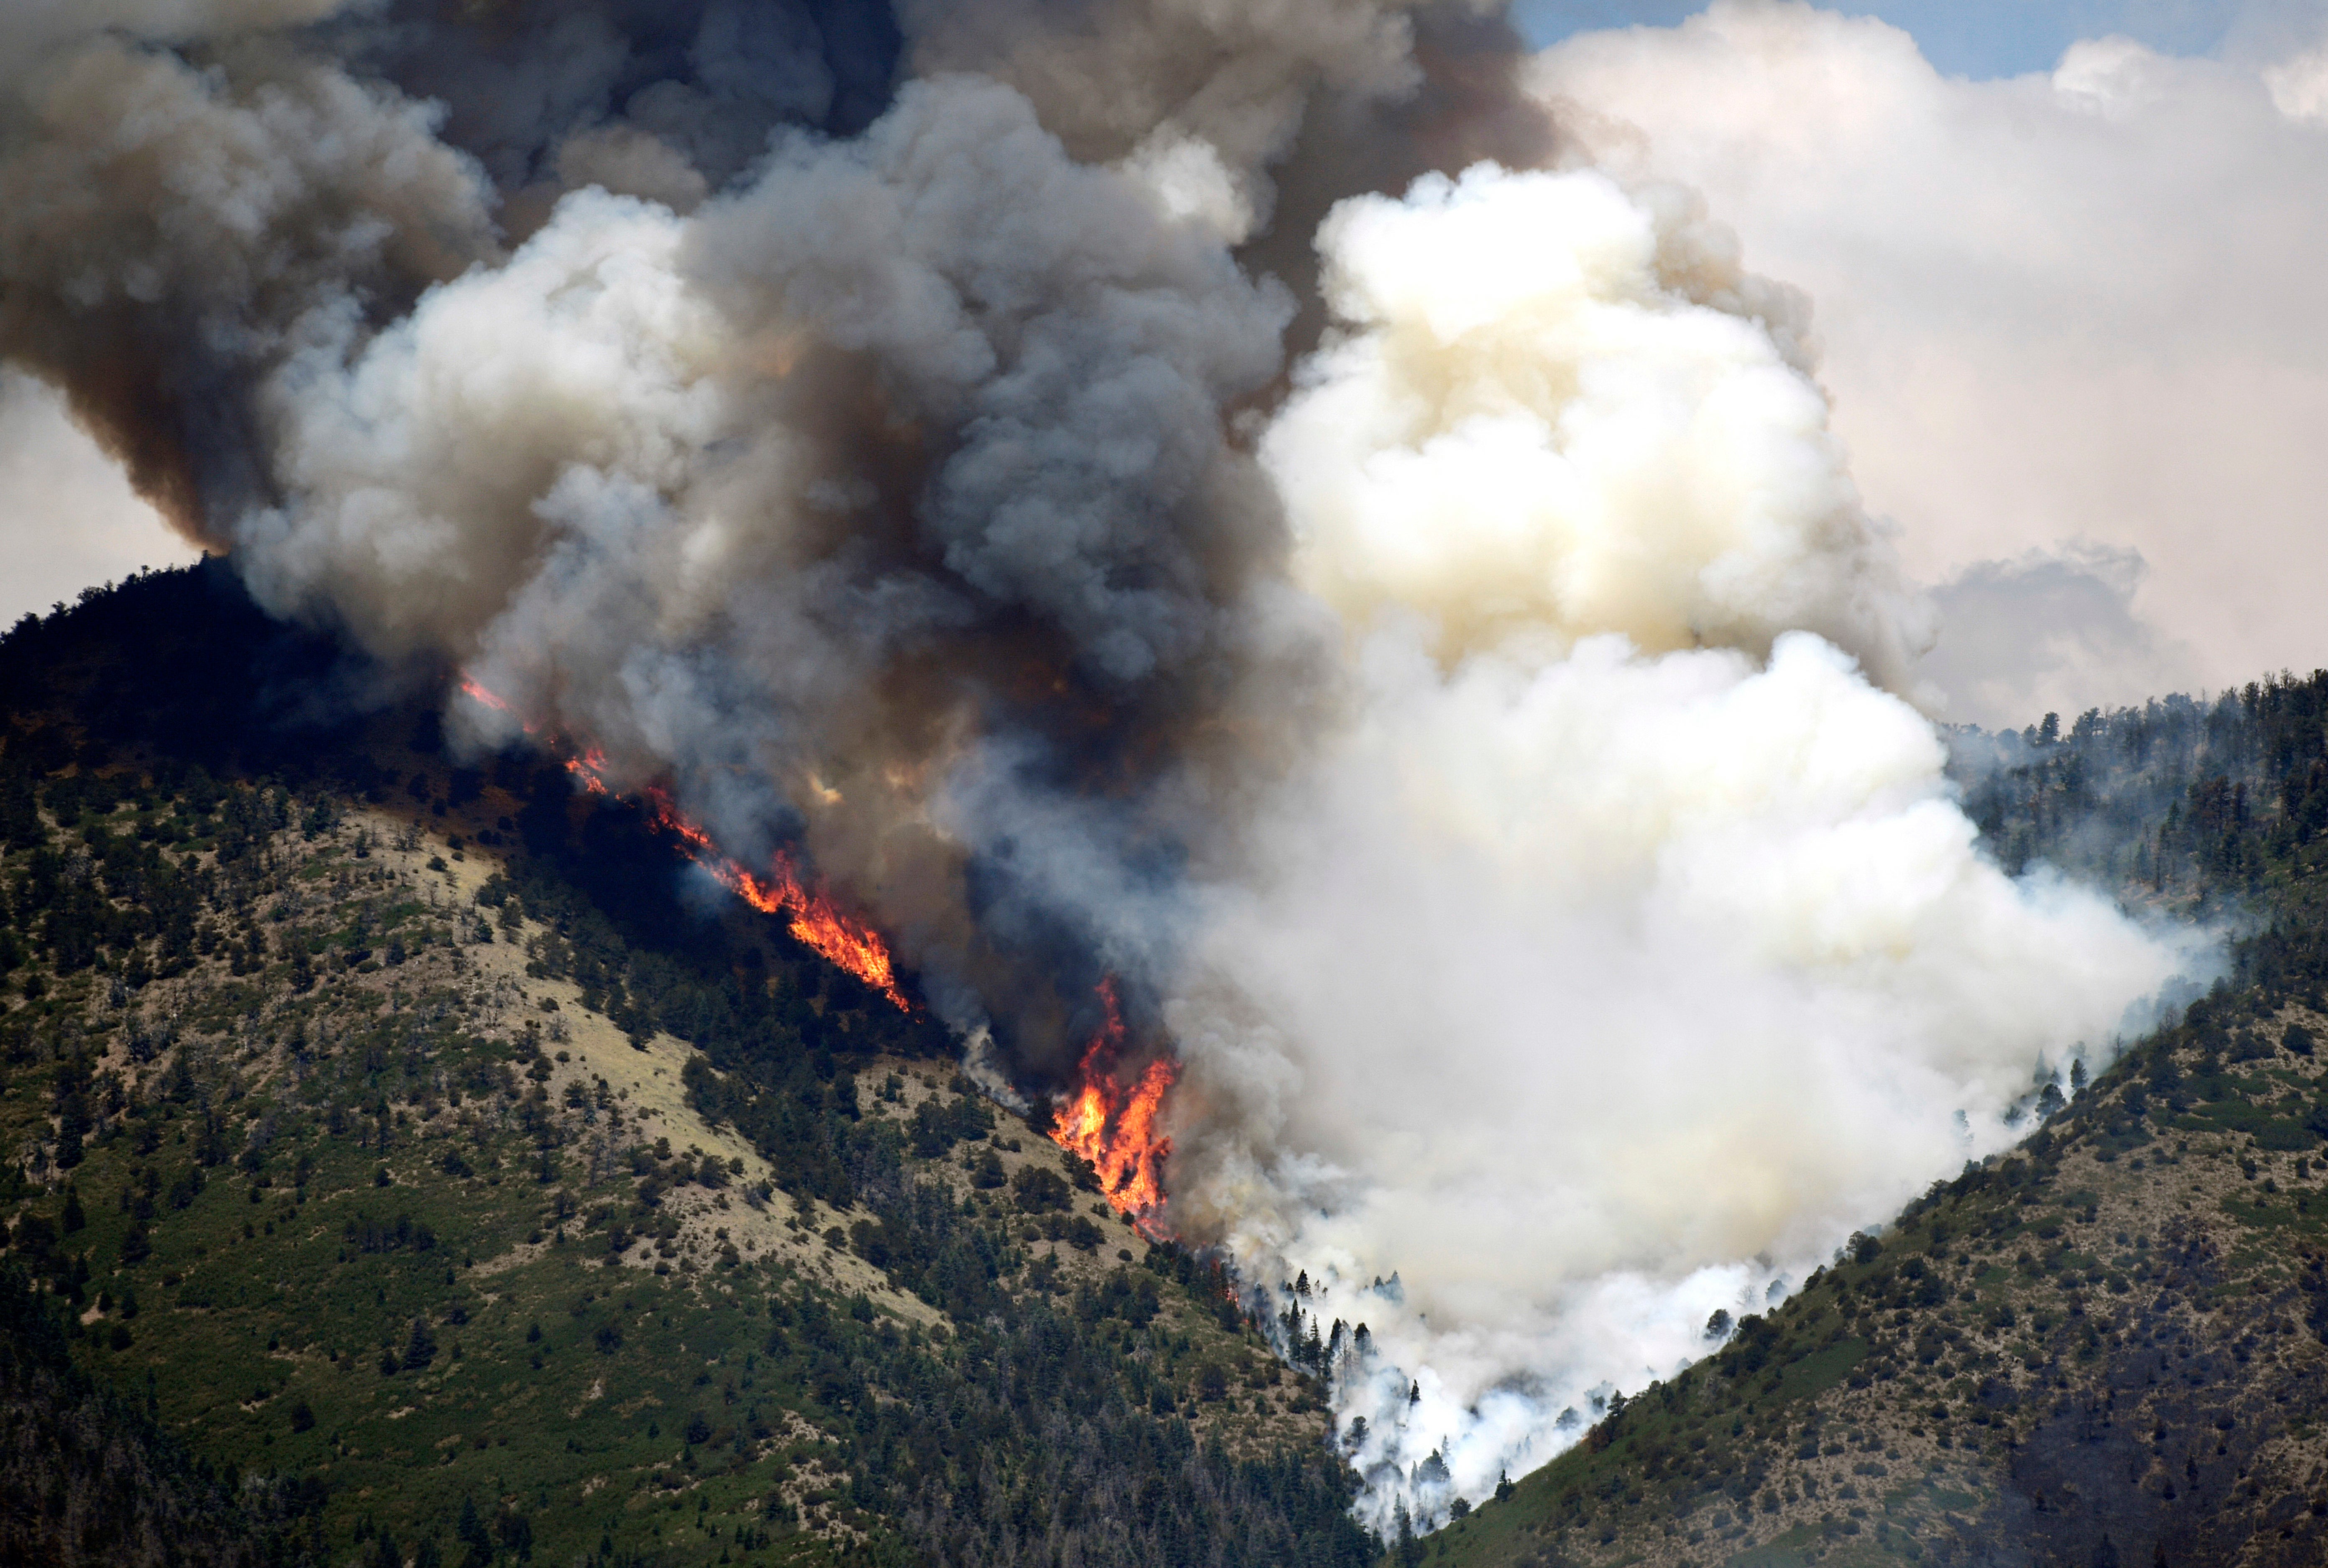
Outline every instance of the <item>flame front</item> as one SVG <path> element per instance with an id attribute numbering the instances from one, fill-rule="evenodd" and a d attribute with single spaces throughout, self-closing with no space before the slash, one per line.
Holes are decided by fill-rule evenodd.
<path id="1" fill-rule="evenodd" d="M 1052 1140 L 1092 1164 L 1109 1204 L 1150 1237 L 1163 1237 L 1161 1165 L 1171 1152 L 1171 1141 L 1157 1131 L 1163 1098 L 1177 1078 L 1177 1065 L 1162 1056 L 1150 1064 L 1127 1091 L 1112 1075 L 1125 1032 L 1112 981 L 1100 987 L 1106 1021 L 1082 1057 L 1080 1092 L 1055 1113 Z M 681 813 L 667 792 L 650 786 L 644 793 L 655 825 L 671 832 L 686 854 L 725 887 L 762 913 L 786 917 L 793 936 L 878 991 L 904 1011 L 914 1010 L 897 986 L 893 959 L 878 934 L 843 912 L 823 890 L 804 885 L 789 856 L 778 850 L 766 876 L 756 875 L 720 850 L 705 830 Z M 612 796 L 604 753 L 593 746 L 566 758 L 565 766 L 590 793 Z M 515 716 L 507 701 L 472 679 L 464 678 L 459 688 L 468 698 L 497 711 Z"/>
<path id="2" fill-rule="evenodd" d="M 703 830 L 680 813 L 667 794 L 652 788 L 647 792 L 656 822 L 678 837 L 686 854 L 748 904 L 765 914 L 785 916 L 793 936 L 877 991 L 903 1011 L 914 1010 L 898 989 L 892 958 L 878 934 L 846 914 L 821 890 L 804 887 L 789 858 L 781 850 L 773 858 L 768 877 L 757 877 L 719 851 Z"/>
<path id="3" fill-rule="evenodd" d="M 897 988 L 891 957 L 878 934 L 841 912 L 826 895 L 804 888 L 789 859 L 780 852 L 773 859 L 771 878 L 758 878 L 722 856 L 695 856 L 714 876 L 762 912 L 787 915 L 792 935 L 879 991 L 903 1010 L 913 1010 Z M 696 837 L 681 832 L 693 852 Z"/>
<path id="4" fill-rule="evenodd" d="M 654 823 L 675 835 L 688 857 L 759 912 L 786 917 L 793 936 L 874 989 L 905 1012 L 915 1010 L 897 987 L 894 962 L 880 935 L 845 914 L 822 889 L 805 887 L 789 858 L 781 850 L 774 854 L 768 877 L 756 876 L 718 850 L 707 831 L 682 814 L 665 790 L 651 787 L 645 792 Z M 566 759 L 565 766 L 590 793 L 613 796 L 615 793 L 604 778 L 607 759 L 595 746 Z M 511 705 L 473 679 L 463 678 L 459 690 L 474 700 L 502 713 L 512 713 Z M 535 725 L 525 724 L 526 733 L 534 734 Z"/>
<path id="5" fill-rule="evenodd" d="M 1080 1065 L 1082 1088 L 1056 1112 L 1050 1136 L 1056 1143 L 1088 1160 L 1094 1169 L 1108 1203 L 1147 1235 L 1161 1237 L 1160 1212 L 1165 1199 L 1160 1167 L 1171 1151 L 1171 1141 L 1156 1131 L 1163 1098 L 1178 1075 L 1175 1065 L 1167 1057 L 1152 1061 L 1128 1092 L 1113 1077 L 1112 1062 L 1122 1043 L 1123 1028 L 1112 982 L 1101 987 L 1107 1020 L 1084 1053 Z"/>
<path id="6" fill-rule="evenodd" d="M 464 676 L 458 683 L 459 690 L 469 698 L 492 710 L 514 717 L 513 711 L 508 702 L 473 678 Z"/>

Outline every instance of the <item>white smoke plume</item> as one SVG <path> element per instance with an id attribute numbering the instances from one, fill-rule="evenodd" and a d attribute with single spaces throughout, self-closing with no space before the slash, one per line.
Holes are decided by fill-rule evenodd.
<path id="1" fill-rule="evenodd" d="M 2312 548 L 2328 459 L 2314 434 L 2328 418 L 2328 320 L 2308 259 L 2328 247 L 2328 138 L 2314 113 L 2328 15 L 2316 3 L 2229 6 L 2243 26 L 2213 55 L 2176 58 L 2116 37 L 2074 43 L 2050 70 L 1973 80 L 1938 68 L 1873 6 L 1713 0 L 1680 25 L 1581 33 L 1535 58 L 1527 73 L 1561 117 L 1568 155 L 1691 184 L 1739 231 L 1756 267 L 1808 289 L 1818 304 L 1822 378 L 1871 510 L 1900 520 L 1909 568 L 1935 584 L 1962 579 L 1928 675 L 1952 699 L 1946 718 L 2016 728 L 2053 707 L 2066 715 L 2168 690 L 2239 685 L 2259 671 L 2318 662 L 2317 606 L 2328 587 L 2328 560 Z M 2002 597 L 2029 623 L 2007 643 L 1967 649 Z M 2089 553 L 2094 545 L 2146 564 L 2138 587 Z"/>
<path id="2" fill-rule="evenodd" d="M 477 678 L 525 719 L 597 745 L 618 786 L 663 785 L 746 860 L 792 840 L 888 934 L 986 1077 L 1036 1094 L 1067 1083 L 1112 974 L 1140 1053 L 1177 1053 L 1171 1224 L 1228 1252 L 1271 1307 L 1369 1327 L 1335 1385 L 1375 1523 L 1403 1501 L 1425 1520 L 1556 1452 L 1597 1391 L 1636 1387 L 1703 1350 L 1706 1313 L 1745 1305 L 1964 1159 L 2006 1142 L 2014 1103 L 2079 1051 L 2095 1060 L 2187 954 L 2080 890 L 2000 874 L 1948 796 L 1939 742 L 1904 690 L 1934 627 L 1859 501 L 1813 372 L 1807 302 L 1743 269 L 1735 244 L 1683 191 L 1542 169 L 1551 144 L 1501 27 L 1467 6 L 1311 0 L 1244 11 L 1181 0 L 886 8 L 793 0 L 437 5 L 123 10 L 117 32 L 42 34 L 57 69 L 9 87 L 0 128 L 0 354 L 51 380 L 182 525 L 230 546 L 258 597 L 408 670 Z M 518 718 L 455 701 L 457 735 L 515 744 Z"/>
<path id="3" fill-rule="evenodd" d="M 1565 641 L 1618 632 L 1650 653 L 1711 644 L 1765 654 L 1780 631 L 1814 630 L 1856 654 L 1878 682 L 1897 686 L 1930 638 L 1928 614 L 1900 578 L 1888 545 L 1863 514 L 1804 356 L 1807 313 L 1798 297 L 1741 271 L 1728 234 L 1706 222 L 1687 193 L 1662 188 L 1629 195 L 1597 174 L 1559 178 L 1476 167 L 1458 182 L 1428 177 L 1402 201 L 1355 200 L 1336 210 L 1320 232 L 1329 305 L 1356 332 L 1313 359 L 1263 448 L 1301 537 L 1297 576 L 1354 624 L 1394 605 L 1429 616 L 1442 656 L 1456 660 L 1534 632 Z"/>
<path id="4" fill-rule="evenodd" d="M 2014 884 L 1983 856 L 1951 797 L 1932 726 L 1870 673 L 1899 679 L 1921 651 L 1929 621 L 1859 507 L 1803 356 L 1797 302 L 1741 276 L 1719 235 L 1675 192 L 1626 192 L 1601 174 L 1473 172 L 1339 208 L 1320 237 L 1343 338 L 1311 361 L 1263 445 L 1298 535 L 1295 574 L 1343 614 L 1350 688 L 1341 721 L 1244 827 L 1239 871 L 1209 887 L 1173 1026 L 1192 1066 L 1178 1212 L 1267 1286 L 1307 1275 L 1314 1326 L 1369 1329 L 1335 1388 L 1379 1525 L 1401 1498 L 1425 1517 L 1557 1452 L 1611 1385 L 1631 1393 L 1704 1352 L 1710 1312 L 1747 1310 L 1938 1177 L 2011 1141 L 2014 1105 L 2077 1051 L 2098 1060 L 2183 956 L 2092 895 L 2047 880 Z"/>

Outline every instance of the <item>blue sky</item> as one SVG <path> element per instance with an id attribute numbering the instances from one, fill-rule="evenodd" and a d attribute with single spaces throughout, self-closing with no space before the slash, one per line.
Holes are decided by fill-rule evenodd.
<path id="1" fill-rule="evenodd" d="M 1980 79 L 2051 69 L 2068 44 L 2080 38 L 2123 33 L 2165 52 L 2190 55 L 2213 52 L 2248 7 L 2230 0 L 1827 0 L 1826 9 L 1880 16 L 1912 33 L 1931 63 L 1946 73 Z M 1575 32 L 1638 23 L 1669 25 L 1704 9 L 1704 0 L 1516 0 L 1513 14 L 1533 43 L 1545 44 Z"/>

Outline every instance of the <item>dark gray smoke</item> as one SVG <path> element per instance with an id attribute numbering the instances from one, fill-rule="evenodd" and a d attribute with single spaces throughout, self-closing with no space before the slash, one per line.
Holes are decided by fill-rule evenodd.
<path id="1" fill-rule="evenodd" d="M 337 625 L 380 655 L 467 668 L 536 718 L 599 740 L 624 783 L 667 777 L 746 855 L 804 831 L 823 869 L 884 915 L 963 1024 L 989 1016 L 1029 1066 L 1050 1061 L 1102 972 L 1154 966 L 1155 921 L 1095 930 L 1090 911 L 1156 897 L 1314 705 L 1324 644 L 1293 615 L 1263 609 L 1288 578 L 1285 522 L 1235 421 L 1282 392 L 1287 328 L 1311 341 L 1321 323 L 1308 233 L 1335 199 L 1487 154 L 1532 162 L 1549 146 L 1544 117 L 1511 89 L 1512 40 L 1501 23 L 1424 0 L 1319 0 L 1254 11 L 1193 4 L 865 5 L 839 0 L 123 3 L 80 23 L 17 22 L 0 156 L 0 353 L 49 379 L 178 527 L 234 557 L 277 609 Z"/>
<path id="2" fill-rule="evenodd" d="M 665 786 L 746 863 L 791 840 L 891 936 L 948 1023 L 990 1033 L 1028 1089 L 1065 1078 L 1112 974 L 1141 1049 L 1178 1051 L 1171 1219 L 1266 1287 L 1301 1270 L 1375 1332 L 1334 1385 L 1379 1522 L 1404 1498 L 1425 1520 L 1568 1441 L 1560 1410 L 1694 1354 L 1706 1312 L 1834 1241 L 2009 1131 L 2014 1097 L 2107 1038 L 2176 956 L 2089 895 L 2004 878 L 1952 803 L 1931 727 L 1895 695 L 1929 641 L 1929 615 L 1861 508 L 1812 373 L 1807 302 L 1743 269 L 1735 242 L 1685 192 L 1545 168 L 1554 149 L 1502 23 L 1459 0 L 968 0 L 964 3 L 117 0 L 0 23 L 0 356 L 48 379 L 182 529 L 228 549 L 261 600 L 415 671 L 475 678 L 515 712 L 452 699 L 456 737 L 507 745 L 523 719 L 598 745 L 618 787 Z"/>
<path id="3" fill-rule="evenodd" d="M 492 5 L 404 3 L 348 17 L 314 38 L 353 71 L 390 82 L 409 97 L 444 104 L 443 139 L 474 156 L 509 204 L 507 219 L 530 228 L 563 191 L 591 183 L 687 205 L 728 183 L 763 154 L 776 127 L 804 127 L 840 136 L 859 133 L 887 108 L 898 75 L 902 38 L 887 5 L 854 0 L 587 0 L 574 5 L 539 0 Z"/>
<path id="4" fill-rule="evenodd" d="M 302 334 L 331 316 L 376 328 L 409 309 L 423 288 L 497 255 L 488 195 L 469 159 L 436 138 L 436 113 L 384 83 L 354 77 L 258 24 L 312 14 L 320 6 L 248 5 L 202 16 L 186 5 L 89 7 L 87 33 L 65 33 L 51 10 L 0 20 L 0 50 L 9 63 L 0 129 L 0 353 L 60 385 L 92 431 L 124 461 L 136 483 L 177 526 L 208 543 L 228 542 L 242 512 L 271 493 L 273 456 L 252 405 L 259 383 Z"/>

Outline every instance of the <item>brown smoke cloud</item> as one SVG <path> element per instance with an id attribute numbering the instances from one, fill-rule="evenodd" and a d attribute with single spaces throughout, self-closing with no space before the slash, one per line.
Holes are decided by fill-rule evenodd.
<path id="1" fill-rule="evenodd" d="M 2178 955 L 2090 897 L 2004 879 L 1948 800 L 1932 730 L 1895 692 L 1931 630 L 1829 432 L 1800 296 L 1757 277 L 1686 192 L 1544 169 L 1554 145 L 1503 23 L 1475 5 L 1385 0 L 909 0 L 894 10 L 849 0 L 120 6 L 80 31 L 46 24 L 0 96 L 0 356 L 52 381 L 182 528 L 228 547 L 258 599 L 408 669 L 474 676 L 524 718 L 600 746 L 617 786 L 662 785 L 747 862 L 793 839 L 897 942 L 942 1016 L 1039 1089 L 1071 1071 L 1110 974 L 1144 1048 L 1181 1052 L 1176 1216 L 1265 1287 L 1298 1268 L 1370 1302 L 1390 1357 L 1337 1384 L 1344 1414 L 1369 1413 L 1369 1516 L 1406 1498 L 1425 1516 L 1559 1445 L 1561 1403 L 1669 1356 L 1760 1250 L 1802 1255 L 1964 1153 L 1965 1137 L 2000 1141 L 2016 1089 L 2106 1038 Z M 1609 1134 L 1657 1122 L 1666 1082 L 1702 1083 L 1648 1160 Z M 517 719 L 456 702 L 466 742 L 516 744 Z M 1455 1255 L 1443 1240 L 1516 1214 L 1530 1234 Z M 1704 1215 L 1687 1196 L 1715 1176 L 1741 1197 Z M 1551 1126 L 1560 1158 L 1511 1155 Z"/>
<path id="2" fill-rule="evenodd" d="M 953 1005 L 1042 1061 L 1102 969 L 1154 965 L 1090 925 L 1126 831 L 1163 860 L 1187 856 L 1318 703 L 1323 643 L 1261 602 L 1284 591 L 1289 535 L 1234 417 L 1281 391 L 1288 324 L 1305 341 L 1320 323 L 1306 229 L 1337 197 L 1484 150 L 1525 160 L 1545 145 L 1542 117 L 1511 84 L 1511 39 L 1464 6 L 1402 4 L 867 6 L 788 0 L 345 6 L 126 7 L 80 33 L 52 26 L 6 105 L 0 353 L 56 384 L 141 489 L 188 535 L 233 552 L 266 603 L 339 627 L 380 656 L 468 666 L 535 717 L 597 740 L 626 782 L 667 776 L 741 847 L 805 831 L 823 866 L 883 913 Z M 972 799 L 1009 823 L 942 819 Z"/>
<path id="3" fill-rule="evenodd" d="M 211 30 L 201 51 L 184 53 L 115 32 L 82 38 L 21 40 L 35 62 L 14 77 L 0 145 L 0 354 L 61 387 L 85 424 L 122 460 L 136 484 L 182 531 L 210 545 L 231 541 L 240 511 L 270 490 L 270 458 L 250 406 L 259 379 L 321 318 L 334 313 L 378 322 L 408 306 L 424 287 L 494 253 L 483 190 L 468 159 L 436 140 L 431 111 L 271 38 L 239 35 L 269 21 L 312 16 L 320 7 L 157 6 L 112 18 L 165 34 Z"/>

